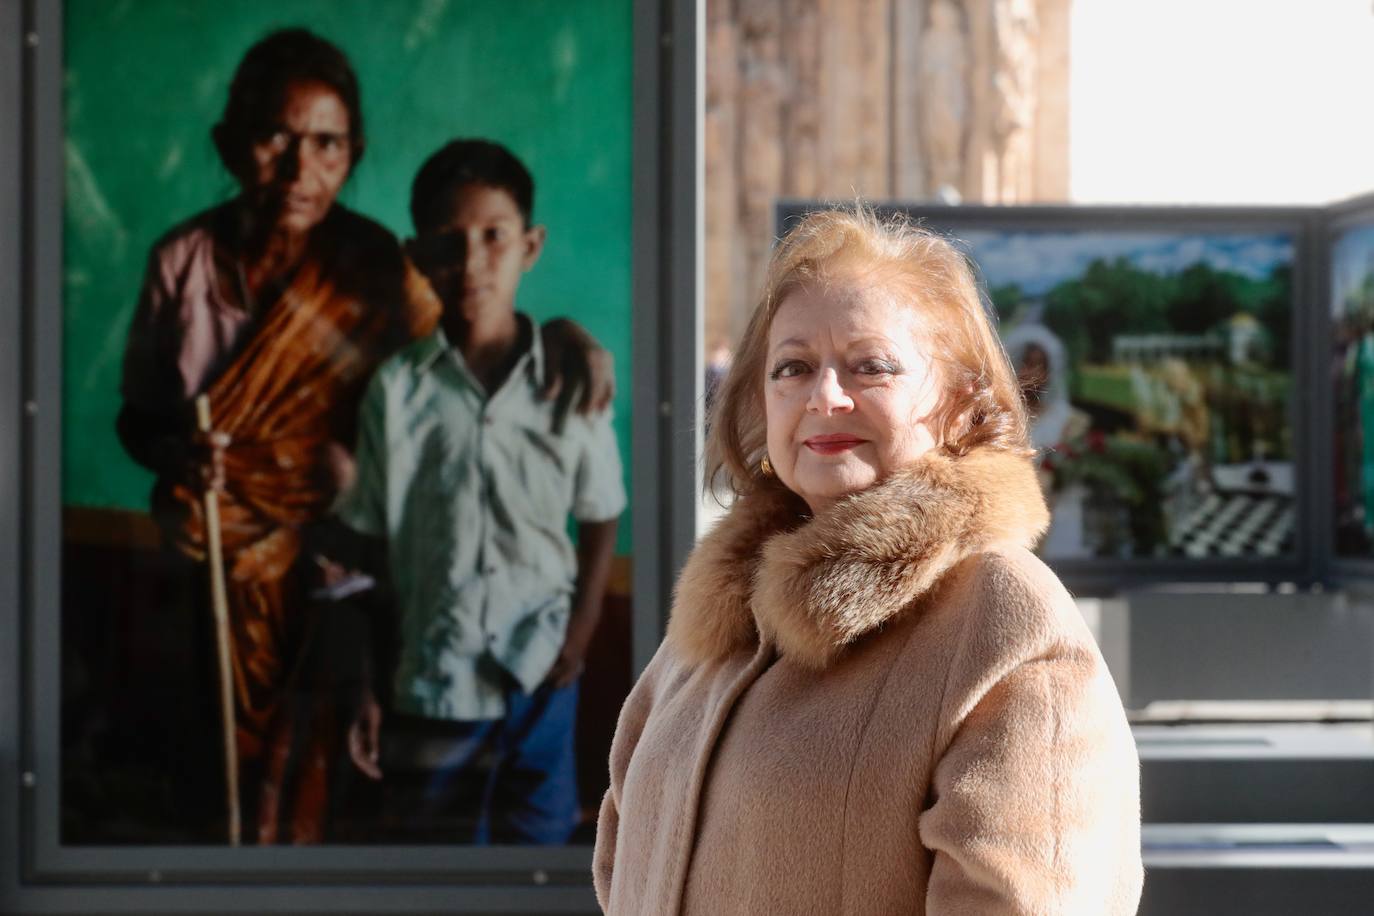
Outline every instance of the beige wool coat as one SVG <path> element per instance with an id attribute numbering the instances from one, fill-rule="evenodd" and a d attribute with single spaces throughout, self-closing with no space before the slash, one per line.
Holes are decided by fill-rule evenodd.
<path id="1" fill-rule="evenodd" d="M 598 901 L 613 916 L 765 914 L 1078 914 L 1101 916 L 1135 913 L 1141 888 L 1137 754 L 1116 691 L 1088 629 L 1058 579 L 1028 550 L 1047 524 L 1047 512 L 1029 461 L 984 448 L 957 459 L 931 453 L 912 467 L 808 520 L 798 499 L 780 487 L 744 497 L 693 552 L 679 581 L 667 637 L 622 708 L 611 756 L 611 786 L 603 801 L 593 861 Z"/>

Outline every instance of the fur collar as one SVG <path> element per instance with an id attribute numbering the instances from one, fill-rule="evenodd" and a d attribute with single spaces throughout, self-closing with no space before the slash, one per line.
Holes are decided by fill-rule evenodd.
<path id="1" fill-rule="evenodd" d="M 776 643 L 781 653 L 810 668 L 825 668 L 851 643 L 902 614 L 960 560 L 999 544 L 1031 547 L 1048 526 L 1049 516 L 1030 460 L 992 449 L 977 449 L 958 459 L 934 452 L 880 484 L 848 497 L 814 519 L 805 519 L 805 503 L 779 484 L 761 488 L 736 501 L 728 515 L 694 548 L 679 578 L 667 637 L 688 659 L 702 663 L 757 644 L 761 632 Z"/>

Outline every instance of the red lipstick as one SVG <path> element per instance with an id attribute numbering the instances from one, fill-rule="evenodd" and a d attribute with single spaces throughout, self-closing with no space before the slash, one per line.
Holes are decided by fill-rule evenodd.
<path id="1" fill-rule="evenodd" d="M 815 436 L 804 440 L 804 444 L 814 452 L 824 455 L 834 455 L 850 450 L 866 442 L 867 440 L 845 434 L 831 434 Z"/>

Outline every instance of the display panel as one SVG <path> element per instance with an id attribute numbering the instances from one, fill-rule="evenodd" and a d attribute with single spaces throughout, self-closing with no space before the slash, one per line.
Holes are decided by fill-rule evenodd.
<path id="1" fill-rule="evenodd" d="M 1206 576 L 1224 568 L 1261 579 L 1289 576 L 1304 562 L 1306 485 L 1301 478 L 1305 441 L 1292 407 L 1301 373 L 1299 305 L 1306 291 L 1301 259 L 1306 257 L 1307 212 L 1295 211 L 1138 210 L 1118 208 L 930 208 L 883 205 L 881 210 L 901 211 L 954 241 L 975 263 L 984 295 L 1022 385 L 1032 422 L 1031 436 L 1053 520 L 1039 551 L 1075 582 L 1120 569 L 1119 585 L 1134 577 Z M 789 217 L 810 205 L 789 203 L 780 209 L 784 230 Z"/>
<path id="2" fill-rule="evenodd" d="M 61 715 L 60 839 L 64 845 L 227 843 L 579 844 L 589 842 L 616 713 L 631 680 L 630 574 L 629 493 L 631 280 L 631 7 L 620 0 L 534 5 L 295 0 L 217 5 L 75 1 L 65 5 Z M 579 413 L 582 370 L 620 379 L 610 408 Z M 200 433 L 195 400 L 209 394 L 209 434 Z M 531 204 L 513 160 L 532 178 Z M 502 320 L 511 302 L 525 318 Z"/>
<path id="3" fill-rule="evenodd" d="M 1047 558 L 1291 556 L 1295 541 L 1292 437 L 1287 404 L 1292 393 L 1291 328 L 1294 241 L 1291 234 L 1212 233 L 967 231 L 961 235 L 984 277 L 1007 350 L 1020 377 L 1030 410 L 1032 445 L 1043 452 L 1041 467 L 1054 517 L 1041 549 Z"/>
<path id="4" fill-rule="evenodd" d="M 1333 449 L 1334 551 L 1337 560 L 1369 560 L 1374 549 L 1374 213 L 1349 215 L 1331 235 L 1329 302 L 1328 307 L 1331 332 L 1330 370 L 1333 422 L 1331 436 Z"/>

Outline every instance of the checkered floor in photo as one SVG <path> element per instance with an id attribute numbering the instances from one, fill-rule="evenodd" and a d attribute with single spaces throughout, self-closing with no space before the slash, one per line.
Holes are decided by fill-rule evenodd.
<path id="1" fill-rule="evenodd" d="M 1212 493 L 1178 525 L 1171 538 L 1172 554 L 1191 558 L 1210 557 L 1277 556 L 1293 552 L 1296 526 L 1294 498 L 1289 495 L 1278 494 Z"/>

